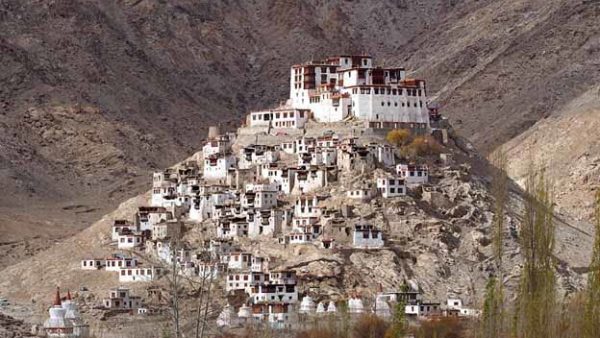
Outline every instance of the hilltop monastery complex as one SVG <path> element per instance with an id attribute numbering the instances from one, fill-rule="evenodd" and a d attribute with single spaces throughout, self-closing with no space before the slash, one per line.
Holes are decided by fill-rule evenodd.
<path id="1" fill-rule="evenodd" d="M 373 57 L 364 56 L 345 56 L 331 57 L 323 61 L 314 61 L 292 66 L 290 73 L 290 97 L 285 105 L 271 110 L 252 112 L 248 117 L 247 125 L 252 126 L 270 126 L 274 128 L 302 128 L 308 119 L 312 118 L 318 122 L 337 122 L 355 118 L 365 122 L 365 127 L 376 128 L 404 128 L 425 131 L 429 126 L 429 111 L 427 104 L 425 81 L 407 78 L 404 68 L 383 68 L 373 66 Z"/>
<path id="2" fill-rule="evenodd" d="M 116 253 L 109 257 L 81 257 L 81 270 L 115 274 L 115 288 L 106 291 L 108 295 L 98 306 L 107 310 L 146 315 L 161 312 L 145 304 L 141 296 L 132 294 L 126 284 L 145 283 L 153 286 L 167 270 L 175 268 L 185 276 L 223 283 L 223 291 L 228 294 L 241 294 L 246 301 L 242 304 L 226 304 L 217 321 L 218 326 L 233 326 L 248 323 L 269 323 L 273 328 L 294 327 L 299 316 L 316 316 L 337 312 L 338 303 L 322 295 L 299 291 L 302 281 L 295 270 L 275 266 L 271 258 L 244 250 L 239 241 L 246 238 L 267 240 L 280 248 L 311 246 L 326 253 L 330 250 L 379 250 L 386 246 L 385 232 L 370 222 L 356 219 L 349 208 L 332 208 L 327 205 L 334 197 L 366 203 L 373 199 L 400 199 L 417 190 L 425 196 L 433 196 L 436 190 L 429 187 L 431 167 L 423 163 L 410 163 L 398 158 L 395 147 L 384 142 L 363 143 L 360 138 L 328 131 L 319 136 L 282 137 L 276 142 L 247 144 L 237 143 L 239 135 L 235 133 L 220 133 L 217 128 L 211 128 L 198 161 L 190 161 L 153 174 L 151 199 L 129 219 L 115 220 L 109 240 Z M 248 135 L 286 135 L 311 123 L 364 123 L 365 128 L 380 129 L 407 128 L 417 135 L 430 134 L 439 118 L 436 110 L 428 108 L 425 81 L 407 78 L 404 68 L 376 68 L 370 55 L 334 57 L 292 66 L 290 73 L 290 96 L 285 105 L 248 114 L 244 131 Z M 352 314 L 372 312 L 382 316 L 390 316 L 396 302 L 404 301 L 406 314 L 418 318 L 434 315 L 474 315 L 476 311 L 463 307 L 461 300 L 450 297 L 447 304 L 425 301 L 417 282 L 410 281 L 402 290 L 379 291 L 372 302 L 365 304 L 359 294 L 351 293 L 347 299 L 348 311 Z M 87 330 L 78 336 L 61 307 L 56 299 L 45 328 L 48 336 L 85 337 Z M 185 242 L 186 231 L 199 224 L 209 224 L 212 232 L 200 248 Z M 357 183 L 340 185 L 341 181 L 365 172 L 373 172 L 369 179 Z M 335 196 L 325 190 L 334 185 L 338 187 Z"/>

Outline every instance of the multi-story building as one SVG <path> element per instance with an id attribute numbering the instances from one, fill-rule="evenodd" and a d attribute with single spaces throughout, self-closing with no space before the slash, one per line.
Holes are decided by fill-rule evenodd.
<path id="1" fill-rule="evenodd" d="M 425 81 L 406 78 L 405 69 L 397 67 L 391 68 L 374 67 L 372 56 L 362 55 L 342 55 L 319 61 L 312 61 L 292 66 L 290 73 L 290 103 L 294 108 L 311 110 L 314 118 L 320 122 L 330 122 L 341 121 L 350 116 L 365 121 L 370 128 L 409 128 L 415 130 L 425 130 L 429 125 L 429 114 L 427 103 Z"/>
<path id="2" fill-rule="evenodd" d="M 102 304 L 107 309 L 121 309 L 134 310 L 142 306 L 142 302 L 141 297 L 130 295 L 130 288 L 119 287 L 115 288 L 111 288 L 109 291 L 109 297 L 103 299 Z"/>
<path id="3" fill-rule="evenodd" d="M 396 168 L 397 175 L 405 181 L 408 186 L 416 186 L 428 183 L 429 175 L 429 170 L 428 166 L 424 165 L 398 164 Z"/>

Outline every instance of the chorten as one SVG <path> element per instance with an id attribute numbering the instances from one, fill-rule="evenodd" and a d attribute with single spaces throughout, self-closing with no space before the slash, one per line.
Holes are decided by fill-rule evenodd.
<path id="1" fill-rule="evenodd" d="M 219 315 L 216 321 L 218 327 L 229 327 L 234 326 L 237 316 L 235 312 L 233 307 L 231 305 L 227 304 Z"/>
<path id="2" fill-rule="evenodd" d="M 330 301 L 328 306 L 327 308 L 327 312 L 333 313 L 337 312 L 337 308 L 334 302 L 332 301 Z"/>
<path id="3" fill-rule="evenodd" d="M 76 305 L 73 301 L 69 290 L 65 300 L 61 302 L 60 289 L 57 287 L 54 297 L 52 307 L 49 308 L 49 317 L 44 324 L 44 330 L 47 337 L 78 338 L 85 338 L 89 337 L 89 327 L 83 320 L 80 315 Z"/>
<path id="4" fill-rule="evenodd" d="M 67 311 L 62 305 L 60 294 L 60 290 L 57 286 L 56 291 L 52 305 L 49 309 L 49 317 L 44 324 L 44 328 L 47 337 L 62 337 L 75 338 L 73 327 L 72 323 L 68 320 L 65 317 Z"/>
<path id="5" fill-rule="evenodd" d="M 319 302 L 317 306 L 316 313 L 322 313 L 326 312 L 325 306 L 323 302 Z"/>
<path id="6" fill-rule="evenodd" d="M 362 301 L 359 297 L 353 296 L 355 297 L 351 297 L 348 301 L 348 312 L 352 314 L 360 314 L 364 313 L 364 306 Z"/>
<path id="7" fill-rule="evenodd" d="M 312 313 L 315 311 L 315 307 L 316 307 L 315 303 L 311 297 L 307 295 L 302 299 L 299 312 L 302 313 Z"/>

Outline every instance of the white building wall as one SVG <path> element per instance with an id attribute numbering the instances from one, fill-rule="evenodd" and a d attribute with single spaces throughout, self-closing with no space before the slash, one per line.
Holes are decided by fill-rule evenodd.
<path id="1" fill-rule="evenodd" d="M 161 271 L 160 269 L 152 267 L 148 267 L 146 268 L 124 268 L 120 269 L 119 274 L 119 282 L 125 283 L 128 282 L 149 282 L 154 280 L 158 278 Z"/>
<path id="2" fill-rule="evenodd" d="M 137 247 L 139 247 L 143 245 L 143 240 L 141 236 L 137 235 L 119 235 L 117 241 L 117 245 L 118 249 L 133 249 Z"/>
<path id="3" fill-rule="evenodd" d="M 236 158 L 231 155 L 224 155 L 216 158 L 216 160 L 206 159 L 204 163 L 203 173 L 205 179 L 212 180 L 226 179 L 229 168 L 234 168 L 236 164 Z"/>

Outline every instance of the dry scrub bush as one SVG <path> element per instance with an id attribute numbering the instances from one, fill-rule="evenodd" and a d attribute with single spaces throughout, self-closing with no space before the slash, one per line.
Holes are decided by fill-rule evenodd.
<path id="1" fill-rule="evenodd" d="M 442 152 L 442 147 L 433 137 L 429 136 L 418 136 L 413 139 L 411 143 L 403 147 L 401 152 L 403 156 L 413 158 L 421 156 L 433 155 L 437 155 Z"/>
<path id="2" fill-rule="evenodd" d="M 394 129 L 387 133 L 386 140 L 391 144 L 399 148 L 400 147 L 405 145 L 409 143 L 410 141 L 411 136 L 411 132 L 407 129 Z"/>
<path id="3" fill-rule="evenodd" d="M 368 314 L 370 315 L 364 315 L 359 318 L 353 328 L 353 338 L 379 338 L 384 337 L 389 326 L 389 323 L 378 317 L 374 315 Z"/>
<path id="4" fill-rule="evenodd" d="M 417 338 L 458 338 L 467 337 L 466 326 L 463 320 L 455 317 L 441 317 L 438 318 L 421 322 L 421 326 L 416 329 L 415 336 Z"/>

